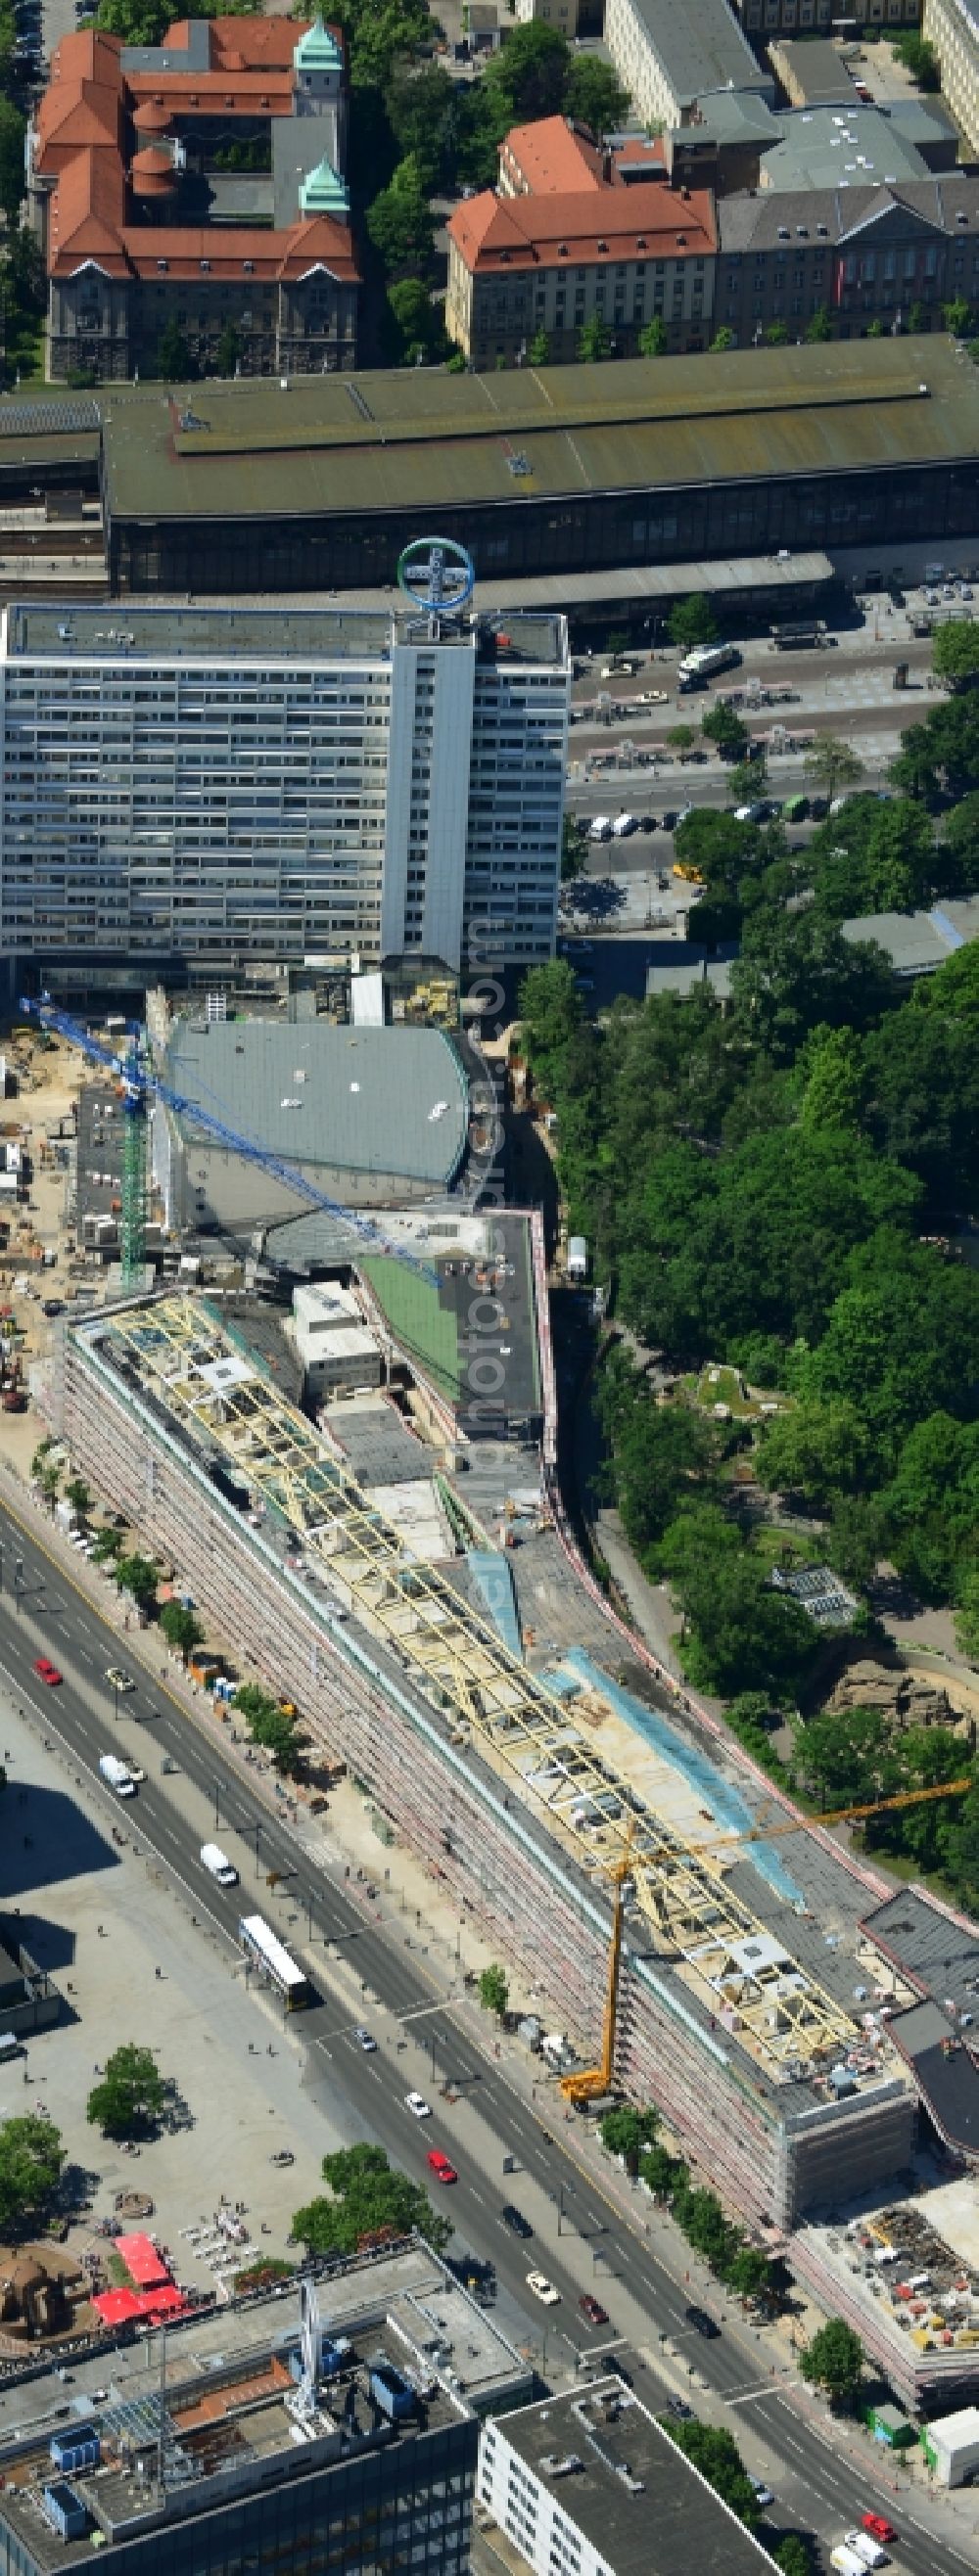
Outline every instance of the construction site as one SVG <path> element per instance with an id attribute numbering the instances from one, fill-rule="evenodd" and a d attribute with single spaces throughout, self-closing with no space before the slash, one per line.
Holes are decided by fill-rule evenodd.
<path id="1" fill-rule="evenodd" d="M 549 1677 L 530 1666 L 452 1578 L 452 1563 L 426 1563 L 364 1492 L 316 1428 L 281 1396 L 246 1343 L 203 1298 L 136 1301 L 65 1328 L 56 1393 L 57 1426 L 82 1471 L 121 1504 L 248 1667 L 294 1697 L 325 1757 L 345 1759 L 391 1826 L 553 1996 L 576 2052 L 590 2062 L 596 2043 L 594 1998 L 604 1982 L 612 1918 L 611 1883 L 628 1867 L 613 2079 L 636 2097 L 653 2098 L 738 2207 L 777 2232 L 859 2179 L 869 2188 L 908 2163 L 915 2095 L 880 2023 L 852 2013 L 853 1953 L 825 1945 L 805 1902 L 793 1903 L 746 1853 L 688 1839 L 654 1807 L 613 1705 L 568 1666 Z"/>
<path id="2" fill-rule="evenodd" d="M 890 1959 L 870 1912 L 883 1890 L 826 1831 L 809 1832 L 629 1648 L 559 1528 L 552 1471 L 557 1410 L 540 1219 L 441 1204 L 349 1217 L 322 1195 L 320 1172 L 297 1211 L 275 1226 L 276 1252 L 173 1240 L 180 1275 L 155 1288 L 148 1261 L 145 1119 L 129 1115 L 115 1155 L 122 1218 L 111 1302 L 62 1316 L 32 1386 L 66 1461 L 121 1513 L 205 1622 L 215 1673 L 263 1682 L 299 1709 L 312 1767 L 345 1764 L 384 1842 L 402 1841 L 473 1928 L 524 1978 L 561 2045 L 547 2062 L 573 2111 L 590 2112 L 617 2094 L 653 2103 L 694 2168 L 791 2263 L 829 2313 L 853 2299 L 863 2340 L 909 2405 L 945 2404 L 979 2388 L 968 2258 L 954 2226 L 950 2259 L 968 2284 L 939 2329 L 903 2300 L 892 2315 L 846 2238 L 849 2218 L 914 2194 L 922 2102 L 933 2146 L 953 2159 L 962 2142 L 941 2124 L 914 2039 L 913 2013 L 935 2009 L 932 1986 Z M 118 1106 L 128 1095 L 116 1065 L 81 1095 Z M 976 2065 L 959 2026 L 950 2037 L 974 2078 Z M 227 1130 L 213 1139 L 224 1163 L 236 1140 Z"/>

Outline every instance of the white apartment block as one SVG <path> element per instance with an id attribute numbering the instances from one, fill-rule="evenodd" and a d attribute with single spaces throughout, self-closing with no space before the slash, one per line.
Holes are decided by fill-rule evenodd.
<path id="1" fill-rule="evenodd" d="M 932 44 L 939 59 L 942 95 L 962 131 L 970 150 L 979 152 L 979 15 L 971 0 L 924 0 L 922 34 Z"/>
<path id="2" fill-rule="evenodd" d="M 774 106 L 775 84 L 770 73 L 759 68 L 738 19 L 725 0 L 690 0 L 690 6 L 677 10 L 673 0 L 606 0 L 604 39 L 620 81 L 629 90 L 635 114 L 650 127 L 676 128 L 692 122 L 699 103 L 721 92 L 751 92 Z"/>
<path id="3" fill-rule="evenodd" d="M 639 2397 L 611 2378 L 570 2390 L 485 2421 L 481 2427 L 476 2489 L 476 2523 L 490 2518 L 505 2539 L 507 2563 L 519 2558 L 536 2576 L 678 2576 L 678 2571 L 723 2571 L 723 2576 L 766 2576 L 773 2564 L 766 2551 L 679 2451 Z"/>
<path id="4" fill-rule="evenodd" d="M 11 604 L 0 629 L 0 680 L 4 778 L 0 831 L 0 917 L 7 960 L 147 966 L 170 959 L 213 970 L 249 963 L 435 956 L 448 965 L 537 962 L 553 953 L 570 692 L 566 622 L 553 616 L 445 622 L 434 632 L 424 618 L 388 612 L 126 605 L 125 609 Z"/>

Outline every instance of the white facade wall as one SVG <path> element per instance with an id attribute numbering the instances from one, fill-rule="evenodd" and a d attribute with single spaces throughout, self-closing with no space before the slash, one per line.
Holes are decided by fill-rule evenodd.
<path id="1" fill-rule="evenodd" d="M 539 960 L 552 955 L 556 928 L 568 730 L 569 689 L 566 674 L 550 665 L 502 662 L 478 671 L 471 742 L 462 949 L 471 964 L 494 968 L 513 959 Z"/>
<path id="2" fill-rule="evenodd" d="M 555 621 L 555 660 L 504 668 L 482 654 L 473 627 L 424 645 L 406 641 L 394 620 L 382 646 L 376 616 L 364 616 L 368 650 L 251 656 L 237 637 L 233 651 L 169 648 L 165 612 L 146 650 L 95 639 L 95 614 L 69 609 L 74 640 L 32 648 L 31 611 L 5 614 L 0 669 L 4 780 L 0 827 L 0 915 L 4 953 L 19 960 L 184 958 L 216 967 L 247 958 L 300 962 L 310 956 L 433 956 L 458 969 L 466 956 L 469 917 L 489 903 L 503 963 L 536 962 L 552 954 L 559 874 L 568 695 L 566 630 Z M 210 640 L 221 612 L 206 611 Z"/>
<path id="3" fill-rule="evenodd" d="M 940 64 L 942 95 L 960 127 L 971 150 L 979 150 L 979 17 L 969 0 L 924 0 L 922 34 L 933 45 Z"/>
<path id="4" fill-rule="evenodd" d="M 979 2466 L 979 2410 L 972 2407 L 928 2424 L 925 2438 L 926 2450 L 932 2461 L 937 2482 L 950 2488 L 963 2484 Z"/>
<path id="5" fill-rule="evenodd" d="M 570 39 L 576 36 L 578 25 L 578 0 L 515 0 L 515 16 L 518 23 L 528 23 L 536 21 L 555 26 Z"/>
<path id="6" fill-rule="evenodd" d="M 497 2524 L 537 2576 L 615 2576 L 610 2563 L 599 2554 L 573 2518 L 574 2478 L 567 2479 L 568 2511 L 563 2510 L 560 2485 L 552 2489 L 525 2464 L 507 2440 L 505 2419 L 486 2422 L 481 2429 L 475 2502 L 486 2507 Z"/>
<path id="7" fill-rule="evenodd" d="M 653 47 L 645 20 L 633 0 L 607 0 L 605 19 L 605 42 L 619 80 L 629 90 L 634 114 L 647 125 L 661 123 L 668 128 L 681 125 L 689 111 L 689 100 L 680 99 L 667 66 Z"/>

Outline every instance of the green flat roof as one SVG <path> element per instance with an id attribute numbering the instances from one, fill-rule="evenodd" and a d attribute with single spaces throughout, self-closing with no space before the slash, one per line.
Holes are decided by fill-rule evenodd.
<path id="1" fill-rule="evenodd" d="M 431 1378 L 440 1392 L 452 1405 L 459 1401 L 461 1381 L 456 1313 L 440 1303 L 439 1290 L 420 1273 L 385 1255 L 360 1257 L 359 1265 L 376 1295 L 396 1339 Z"/>
<path id="2" fill-rule="evenodd" d="M 887 340 L 505 373 L 487 378 L 416 370 L 292 380 L 286 392 L 266 379 L 193 388 L 192 427 L 180 428 L 181 404 L 161 388 L 114 388 L 104 407 L 105 481 L 110 520 L 288 518 L 438 511 L 439 506 L 509 505 L 617 489 L 656 488 L 935 463 L 979 454 L 979 377 L 945 339 Z"/>

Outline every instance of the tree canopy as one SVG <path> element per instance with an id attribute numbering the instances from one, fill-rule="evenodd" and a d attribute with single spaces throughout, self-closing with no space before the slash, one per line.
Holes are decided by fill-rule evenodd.
<path id="1" fill-rule="evenodd" d="M 418 2230 L 437 2252 L 442 2250 L 452 2234 L 452 2222 L 433 2210 L 424 2190 L 391 2165 L 383 2148 L 366 2143 L 325 2155 L 321 2171 L 330 2191 L 298 2210 L 293 2217 L 292 2234 L 316 2254 L 355 2253 L 363 2239 L 385 2232 L 399 2237 Z"/>
<path id="2" fill-rule="evenodd" d="M 759 2507 L 753 2486 L 733 2437 L 726 2429 L 697 2421 L 682 2422 L 669 2415 L 660 2419 L 671 2439 L 749 2530 L 755 2529 L 759 2516 Z"/>
<path id="3" fill-rule="evenodd" d="M 970 685 L 979 679 L 979 630 L 971 622 L 955 622 L 940 626 L 933 639 L 932 661 L 935 674 L 946 681 L 952 689 Z"/>
<path id="4" fill-rule="evenodd" d="M 773 1548 L 736 1506 L 745 1448 L 758 1484 L 775 1497 L 779 1520 L 815 1513 L 824 1527 L 814 1546 L 860 1593 L 885 1555 L 922 1600 L 950 1603 L 963 1652 L 979 1654 L 979 1275 L 952 1250 L 958 1211 L 970 1209 L 979 1114 L 979 949 L 966 947 L 908 991 L 878 948 L 844 938 L 827 898 L 835 830 L 857 870 L 905 870 L 907 898 L 979 850 L 979 786 L 974 807 L 936 829 L 922 799 L 852 796 L 812 843 L 814 900 L 787 907 L 781 836 L 715 812 L 695 815 L 675 835 L 678 855 L 703 881 L 703 905 L 736 904 L 744 918 L 726 1008 L 707 986 L 640 1004 L 621 998 L 597 1024 L 588 1017 L 568 961 L 531 972 L 521 990 L 522 1041 L 538 1096 L 553 1110 L 568 1224 L 590 1238 L 597 1277 L 613 1286 L 616 1318 L 673 1373 L 670 1401 L 624 1349 L 606 1348 L 596 1381 L 609 1484 L 630 1541 L 651 1578 L 667 1581 L 680 1625 L 679 1650 L 692 1681 L 739 1705 L 736 1730 L 773 1769 L 763 1711 L 793 1705 L 812 1671 L 816 1632 L 804 1612 L 772 1580 Z M 795 1759 L 827 1806 L 894 1788 L 939 1785 L 951 1775 L 914 1731 L 894 1748 L 837 1722 L 805 1738 Z M 979 1880 L 979 1791 L 870 1822 L 868 1840 L 940 1870 L 964 1898 Z M 707 1363 L 724 1364 L 779 1401 L 749 1422 L 692 1394 Z"/>
<path id="5" fill-rule="evenodd" d="M 863 2348 L 857 2334 L 841 2320 L 832 2318 L 816 2331 L 810 2342 L 799 2352 L 799 2368 L 804 2378 L 825 2390 L 832 2402 L 838 2404 L 852 2401 L 860 2384 L 863 2365 Z"/>
<path id="6" fill-rule="evenodd" d="M 45 2117 L 28 2114 L 6 2118 L 0 2126 L 0 2223 L 5 2227 L 25 2216 L 41 2210 L 57 2186 L 65 2159 L 65 2151 L 57 2128 Z"/>
<path id="7" fill-rule="evenodd" d="M 705 596 L 700 594 L 691 594 L 674 605 L 667 620 L 667 631 L 673 644 L 685 649 L 715 641 L 718 633 L 716 618 Z"/>
<path id="8" fill-rule="evenodd" d="M 282 1774 L 294 1774 L 300 1759 L 301 1745 L 295 1719 L 258 1685 L 244 1684 L 236 1690 L 233 1704 L 244 1716 L 251 1741 L 270 1752 L 276 1769 Z"/>
<path id="9" fill-rule="evenodd" d="M 88 2096 L 87 2117 L 89 2123 L 100 2128 L 106 2137 L 130 2138 L 151 2129 L 158 2121 L 166 2101 L 168 2088 L 157 2067 L 155 2053 L 148 2047 L 131 2042 L 122 2044 L 110 2055 L 100 2078 Z"/>

